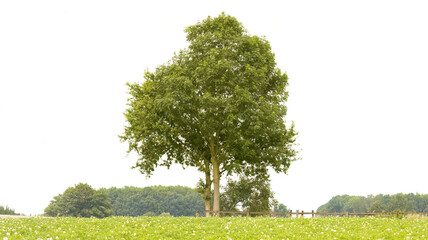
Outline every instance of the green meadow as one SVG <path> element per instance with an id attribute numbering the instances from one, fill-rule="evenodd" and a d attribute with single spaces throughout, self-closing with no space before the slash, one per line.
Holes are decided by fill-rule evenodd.
<path id="1" fill-rule="evenodd" d="M 310 239 L 428 239 L 428 219 L 405 219 L 364 217 L 366 218 L 352 217 L 300 218 L 278 218 L 260 217 L 252 218 L 242 217 L 206 218 L 184 217 L 111 217 L 102 219 L 94 218 L 0 218 L 0 240 L 25 239 L 130 239 Z"/>

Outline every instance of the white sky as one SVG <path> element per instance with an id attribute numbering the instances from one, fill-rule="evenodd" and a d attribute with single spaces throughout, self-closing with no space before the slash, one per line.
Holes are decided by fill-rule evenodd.
<path id="1" fill-rule="evenodd" d="M 427 193 L 428 145 L 428 13 L 428 3 L 424 1 L 380 1 L 376 0 L 364 1 L 160 1 L 23 1 L 1 0 L 0 5 L 0 205 L 7 205 L 20 213 L 40 215 L 55 195 L 80 182 L 87 182 L 95 188 L 117 186 L 183 185 L 193 187 L 202 174 L 193 169 L 182 170 L 179 165 L 170 170 L 158 169 L 150 179 L 130 168 L 136 161 L 136 155 L 126 155 L 127 145 L 120 142 L 118 136 L 123 130 L 127 96 L 126 82 L 142 82 L 145 69 L 153 70 L 170 59 L 175 52 L 186 47 L 184 28 L 210 16 L 215 17 L 223 11 L 237 18 L 251 34 L 265 36 L 272 46 L 279 68 L 287 73 L 290 79 L 288 108 L 288 119 L 294 121 L 300 134 L 299 139 L 302 160 L 292 164 L 288 174 L 272 174 L 272 185 L 278 200 L 294 210 L 314 210 L 335 195 L 342 194 L 356 195 L 406 193 L 412 192 Z"/>

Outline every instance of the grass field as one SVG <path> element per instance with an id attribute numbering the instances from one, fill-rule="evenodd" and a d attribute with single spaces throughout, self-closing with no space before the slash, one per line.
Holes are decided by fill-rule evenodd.
<path id="1" fill-rule="evenodd" d="M 259 217 L 255 218 L 238 217 L 234 218 L 205 218 L 183 217 L 178 218 L 168 217 L 112 217 L 102 219 L 88 218 L 0 218 L 0 240 L 23 239 L 310 239 L 428 239 L 428 220 L 381 218 L 336 217 L 304 219 L 276 218 Z"/>

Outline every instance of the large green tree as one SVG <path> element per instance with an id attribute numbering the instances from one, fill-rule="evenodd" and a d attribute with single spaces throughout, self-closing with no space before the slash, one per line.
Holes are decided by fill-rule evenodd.
<path id="1" fill-rule="evenodd" d="M 113 214 L 113 212 L 111 204 L 107 194 L 104 189 L 96 190 L 87 184 L 80 183 L 72 187 L 70 187 L 63 192 L 65 193 L 57 195 L 45 209 L 45 215 L 54 217 L 59 216 L 84 217 L 96 217 L 100 218 L 107 217 Z"/>
<path id="2" fill-rule="evenodd" d="M 146 72 L 143 84 L 129 84 L 131 98 L 128 102 L 129 107 L 125 114 L 128 123 L 121 139 L 129 143 L 129 151 L 135 151 L 140 155 L 135 167 L 149 176 L 158 165 L 169 166 L 175 162 L 183 165 L 196 167 L 205 174 L 206 211 L 210 208 L 211 184 L 214 184 L 213 207 L 214 212 L 220 211 L 220 177 L 225 174 L 240 173 L 245 169 L 247 175 L 257 174 L 268 167 L 278 172 L 286 172 L 297 154 L 293 147 L 296 134 L 293 126 L 287 127 L 285 122 L 287 93 L 287 75 L 277 68 L 274 55 L 268 41 L 262 37 L 251 36 L 236 19 L 223 13 L 214 19 L 210 17 L 186 29 L 189 47 L 179 52 L 167 63 L 158 67 L 154 72 Z"/>

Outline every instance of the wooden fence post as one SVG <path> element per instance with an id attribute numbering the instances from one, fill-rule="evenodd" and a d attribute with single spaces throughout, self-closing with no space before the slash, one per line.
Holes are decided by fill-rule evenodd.
<path id="1" fill-rule="evenodd" d="M 299 210 L 296 210 L 296 218 L 300 217 L 299 216 Z"/>
<path id="2" fill-rule="evenodd" d="M 304 216 L 304 210 L 302 210 L 301 214 L 301 218 L 305 217 Z"/>
<path id="3" fill-rule="evenodd" d="M 246 216 L 249 217 L 250 215 L 250 211 L 248 207 L 247 209 Z"/>
<path id="4" fill-rule="evenodd" d="M 290 210 L 289 214 L 289 218 L 293 217 L 292 216 L 292 210 Z"/>
<path id="5" fill-rule="evenodd" d="M 315 215 L 314 214 L 314 210 L 312 210 L 312 217 L 313 219 Z"/>

